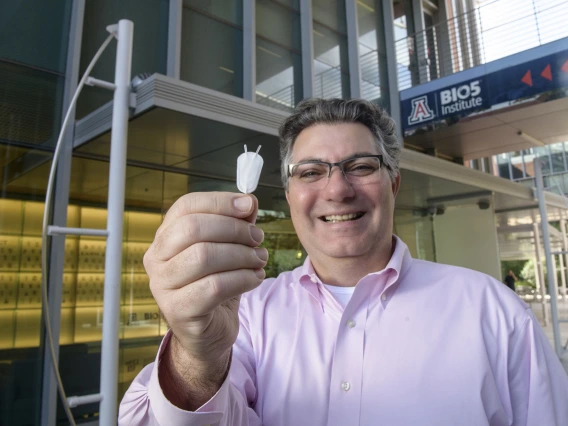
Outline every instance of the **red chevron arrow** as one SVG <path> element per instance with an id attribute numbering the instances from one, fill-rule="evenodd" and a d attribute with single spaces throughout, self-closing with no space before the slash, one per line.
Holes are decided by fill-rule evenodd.
<path id="1" fill-rule="evenodd" d="M 525 74 L 521 80 L 524 83 L 532 87 L 532 77 L 531 72 L 529 69 Z"/>
<path id="2" fill-rule="evenodd" d="M 551 67 L 549 63 L 541 73 L 540 75 L 544 78 L 550 81 L 552 81 Z"/>
<path id="3" fill-rule="evenodd" d="M 561 68 L 562 71 L 564 72 L 568 72 L 568 59 L 563 65 Z"/>

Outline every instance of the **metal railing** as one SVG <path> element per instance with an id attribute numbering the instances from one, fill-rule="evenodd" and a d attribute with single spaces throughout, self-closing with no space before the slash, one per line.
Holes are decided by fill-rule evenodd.
<path id="1" fill-rule="evenodd" d="M 256 103 L 263 105 L 288 112 L 291 112 L 296 104 L 295 99 L 294 84 L 283 88 L 273 94 L 267 95 L 258 91 L 256 93 Z"/>
<path id="2" fill-rule="evenodd" d="M 508 56 L 568 36 L 568 5 L 567 1 L 521 0 L 497 0 L 481 6 L 471 11 L 459 15 L 395 42 L 399 90 L 405 89 Z"/>
<path id="3" fill-rule="evenodd" d="M 379 57 L 378 52 L 375 50 L 364 54 L 360 58 L 361 80 L 361 98 L 372 101 L 377 101 L 381 99 L 382 92 L 384 89 L 388 93 L 388 89 L 383 88 L 380 83 L 381 73 L 379 62 Z"/>
<path id="4" fill-rule="evenodd" d="M 343 98 L 342 81 L 342 75 L 340 65 L 326 70 L 314 76 L 314 97 L 321 98 Z"/>

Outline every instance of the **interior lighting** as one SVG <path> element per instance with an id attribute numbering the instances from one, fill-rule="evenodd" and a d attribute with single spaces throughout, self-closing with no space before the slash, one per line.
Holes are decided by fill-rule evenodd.
<path id="1" fill-rule="evenodd" d="M 357 4 L 361 6 L 363 8 L 373 13 L 375 12 L 375 9 L 372 7 L 364 3 L 360 0 L 357 0 Z"/>

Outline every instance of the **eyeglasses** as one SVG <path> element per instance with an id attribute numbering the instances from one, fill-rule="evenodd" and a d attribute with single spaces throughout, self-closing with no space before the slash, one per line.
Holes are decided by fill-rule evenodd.
<path id="1" fill-rule="evenodd" d="M 380 177 L 380 167 L 384 164 L 382 155 L 373 155 L 371 156 L 363 156 L 350 158 L 334 163 L 319 161 L 306 161 L 299 163 L 288 165 L 288 176 L 300 185 L 313 189 L 321 189 L 325 187 L 331 175 L 332 167 L 338 166 L 346 180 L 353 184 L 366 184 L 378 182 Z"/>

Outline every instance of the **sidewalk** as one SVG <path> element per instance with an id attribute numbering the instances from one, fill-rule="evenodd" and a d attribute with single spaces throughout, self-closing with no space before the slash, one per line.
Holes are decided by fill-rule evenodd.
<path id="1" fill-rule="evenodd" d="M 548 302 L 546 305 L 549 320 L 546 326 L 544 324 L 543 308 L 541 303 L 533 301 L 533 302 L 526 301 L 529 305 L 543 328 L 547 336 L 552 347 L 554 347 L 553 327 L 552 329 L 550 304 Z M 568 319 L 568 301 L 559 300 L 558 303 L 559 319 Z M 565 346 L 568 339 L 568 323 L 560 323 L 561 346 Z M 568 354 L 565 354 L 561 360 L 562 364 L 568 373 Z"/>

